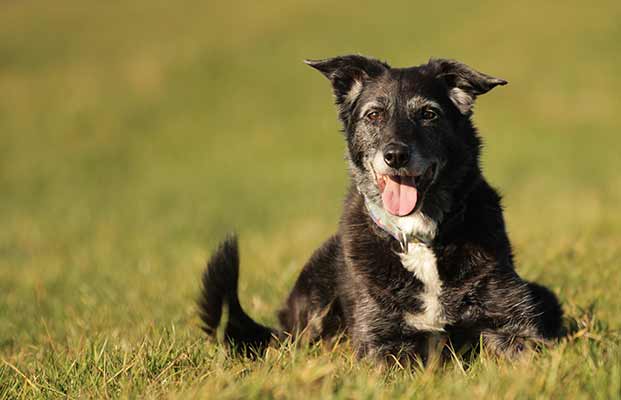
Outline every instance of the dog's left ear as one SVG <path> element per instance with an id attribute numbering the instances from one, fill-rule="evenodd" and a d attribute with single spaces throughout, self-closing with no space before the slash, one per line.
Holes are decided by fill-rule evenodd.
<path id="1" fill-rule="evenodd" d="M 366 80 L 375 78 L 381 75 L 390 68 L 387 64 L 378 60 L 358 55 L 347 55 L 321 60 L 305 60 L 304 62 L 308 65 L 319 71 L 331 81 L 337 105 L 342 105 L 347 102 L 353 100 L 359 95 L 364 83 Z"/>
<path id="2" fill-rule="evenodd" d="M 508 82 L 502 79 L 493 77 L 477 71 L 465 64 L 454 60 L 439 59 L 429 61 L 437 65 L 437 73 L 436 77 L 443 80 L 449 89 L 449 97 L 462 114 L 467 115 L 471 114 L 475 99 L 479 95 L 486 93 L 498 85 L 506 85 Z"/>

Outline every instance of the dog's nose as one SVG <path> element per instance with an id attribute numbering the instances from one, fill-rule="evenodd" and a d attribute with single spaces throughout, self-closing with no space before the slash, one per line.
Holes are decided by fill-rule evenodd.
<path id="1" fill-rule="evenodd" d="M 409 162 L 410 156 L 410 152 L 408 146 L 398 143 L 390 143 L 384 148 L 383 152 L 384 160 L 388 166 L 397 169 L 406 166 Z"/>

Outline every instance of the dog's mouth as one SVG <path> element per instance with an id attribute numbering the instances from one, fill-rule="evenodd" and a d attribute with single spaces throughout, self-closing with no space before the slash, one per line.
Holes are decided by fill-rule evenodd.
<path id="1" fill-rule="evenodd" d="M 437 163 L 432 163 L 423 173 L 418 175 L 404 174 L 375 174 L 376 183 L 380 192 L 384 209 L 388 212 L 393 215 L 402 217 L 410 214 L 420 207 L 425 193 L 435 178 L 437 167 Z"/>

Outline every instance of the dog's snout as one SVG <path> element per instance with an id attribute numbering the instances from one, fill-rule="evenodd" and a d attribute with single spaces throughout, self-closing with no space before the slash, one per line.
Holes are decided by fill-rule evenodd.
<path id="1" fill-rule="evenodd" d="M 405 144 L 397 143 L 392 143 L 387 144 L 383 151 L 384 160 L 389 167 L 397 169 L 405 166 L 409 163 L 410 157 L 410 152 L 409 148 Z"/>

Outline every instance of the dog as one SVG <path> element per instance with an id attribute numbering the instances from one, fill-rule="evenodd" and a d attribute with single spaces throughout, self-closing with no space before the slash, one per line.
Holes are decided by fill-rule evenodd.
<path id="1" fill-rule="evenodd" d="M 408 68 L 393 68 L 383 61 L 358 55 L 347 55 L 321 60 L 306 60 L 307 64 L 328 78 L 331 83 L 347 147 L 346 153 L 351 181 L 337 233 L 317 249 L 303 268 L 283 308 L 278 314 L 281 329 L 268 328 L 252 320 L 241 307 L 237 294 L 239 260 L 236 237 L 230 236 L 222 242 L 209 261 L 202 278 L 199 312 L 205 333 L 215 337 L 224 304 L 228 307 L 229 315 L 224 334 L 225 340 L 236 347 L 261 351 L 272 341 L 288 337 L 303 338 L 312 342 L 346 335 L 358 356 L 383 360 L 427 358 L 430 339 L 444 338 L 457 347 L 482 345 L 498 356 L 516 357 L 527 349 L 560 337 L 562 309 L 555 295 L 545 287 L 522 280 L 515 270 L 512 249 L 506 230 L 500 196 L 483 177 L 479 159 L 482 143 L 472 121 L 473 106 L 477 97 L 508 82 L 480 72 L 458 61 L 446 59 L 431 59 L 425 64 Z"/>

